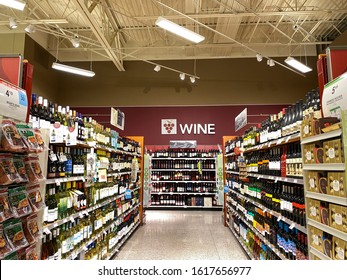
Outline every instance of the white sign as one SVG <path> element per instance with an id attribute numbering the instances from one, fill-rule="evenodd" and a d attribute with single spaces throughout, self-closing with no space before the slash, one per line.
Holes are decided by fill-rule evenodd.
<path id="1" fill-rule="evenodd" d="M 177 120 L 175 119 L 162 119 L 161 122 L 161 134 L 177 134 Z"/>
<path id="2" fill-rule="evenodd" d="M 177 134 L 177 128 L 179 128 L 180 133 L 183 135 L 188 135 L 195 134 L 193 135 L 202 134 L 206 134 L 211 135 L 215 134 L 215 124 L 193 124 L 195 123 L 189 124 L 177 124 L 177 120 L 175 119 L 162 119 L 161 122 L 161 134 Z"/>
<path id="3" fill-rule="evenodd" d="M 325 85 L 322 97 L 322 109 L 324 117 L 337 117 L 341 120 L 341 111 L 347 109 L 347 72 L 346 72 Z"/>
<path id="4" fill-rule="evenodd" d="M 118 109 L 111 108 L 110 121 L 111 125 L 112 125 L 122 130 L 124 130 L 125 116 L 125 114 Z"/>
<path id="5" fill-rule="evenodd" d="M 235 132 L 247 125 L 247 108 L 245 108 L 239 115 L 235 117 Z"/>
<path id="6" fill-rule="evenodd" d="M 10 118 L 24 122 L 26 121 L 28 106 L 28 102 L 27 98 L 26 91 L 20 88 L 8 83 L 1 79 L 0 80 L 0 113 L 2 116 Z"/>

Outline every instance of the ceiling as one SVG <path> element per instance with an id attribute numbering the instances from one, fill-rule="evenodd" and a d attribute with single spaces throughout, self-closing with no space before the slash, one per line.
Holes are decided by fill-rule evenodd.
<path id="1" fill-rule="evenodd" d="M 326 47 L 347 29 L 347 0 L 184 0 L 33 0 L 25 0 L 27 4 L 23 12 L 0 5 L 0 33 L 22 32 L 29 23 L 36 25 L 36 32 L 30 34 L 31 37 L 61 61 L 94 61 L 99 60 L 112 61 L 117 69 L 121 71 L 125 70 L 122 62 L 130 60 L 140 60 L 155 64 L 156 60 L 235 58 L 254 57 L 258 53 L 267 58 L 294 56 L 303 57 L 315 55 Z M 155 22 L 158 16 L 162 16 L 205 36 L 205 40 L 198 44 L 190 43 L 155 26 Z M 15 31 L 9 30 L 8 23 L 10 16 L 19 22 L 19 26 Z M 81 42 L 78 48 L 72 47 L 71 40 L 76 34 Z"/>

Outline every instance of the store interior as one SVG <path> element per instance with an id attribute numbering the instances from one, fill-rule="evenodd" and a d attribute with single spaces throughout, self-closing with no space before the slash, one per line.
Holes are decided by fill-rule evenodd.
<path id="1" fill-rule="evenodd" d="M 4 242 L 0 252 L 0 259 L 97 260 L 171 259 L 176 260 L 347 260 L 347 201 L 345 165 L 347 112 L 346 92 L 347 50 L 347 4 L 343 1 L 230 1 L 205 0 L 193 1 L 137 1 L 87 0 L 60 1 L 10 0 L 23 7 L 23 11 L 0 2 L 0 122 L 1 130 L 0 163 L 0 237 Z M 163 17 L 205 37 L 201 43 L 193 43 L 162 29 L 157 21 Z M 91 72 L 96 76 L 86 77 L 52 69 L 56 63 Z M 285 62 L 290 58 L 294 58 L 311 69 L 304 74 Z"/>

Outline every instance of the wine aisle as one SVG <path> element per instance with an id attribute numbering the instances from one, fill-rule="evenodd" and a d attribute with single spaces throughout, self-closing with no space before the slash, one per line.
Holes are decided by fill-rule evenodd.
<path id="1" fill-rule="evenodd" d="M 138 229 L 131 238 L 124 246 L 120 252 L 115 256 L 114 260 L 127 260 L 142 259 L 157 260 L 161 259 L 172 260 L 187 259 L 197 260 L 201 259 L 214 260 L 227 260 L 231 259 L 240 260 L 244 260 L 248 259 L 244 252 L 228 228 L 223 226 L 223 220 L 221 212 L 217 211 L 149 211 L 146 211 L 146 224 Z"/>

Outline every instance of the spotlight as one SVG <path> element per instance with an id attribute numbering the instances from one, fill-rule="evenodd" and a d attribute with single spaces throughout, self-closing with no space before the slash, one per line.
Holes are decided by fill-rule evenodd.
<path id="1" fill-rule="evenodd" d="M 185 73 L 180 73 L 180 75 L 179 76 L 181 80 L 185 80 Z"/>
<path id="2" fill-rule="evenodd" d="M 159 72 L 161 69 L 162 68 L 158 65 L 156 65 L 154 69 L 154 71 Z"/>
<path id="3" fill-rule="evenodd" d="M 268 59 L 267 61 L 267 65 L 271 67 L 275 66 L 275 62 L 271 59 Z"/>
<path id="4" fill-rule="evenodd" d="M 74 35 L 74 37 L 70 40 L 73 46 L 73 47 L 78 48 L 80 45 L 80 40 L 78 36 L 79 35 Z"/>
<path id="5" fill-rule="evenodd" d="M 190 79 L 191 83 L 195 83 L 196 80 L 195 77 L 191 76 L 190 75 Z"/>
<path id="6" fill-rule="evenodd" d="M 36 27 L 34 25 L 30 24 L 24 29 L 25 31 L 25 32 L 30 34 L 36 32 Z"/>
<path id="7" fill-rule="evenodd" d="M 261 54 L 256 54 L 256 58 L 258 62 L 261 62 L 263 58 Z"/>
<path id="8" fill-rule="evenodd" d="M 9 17 L 9 25 L 10 29 L 15 29 L 19 26 L 18 25 L 15 19 L 11 17 L 10 19 Z"/>

